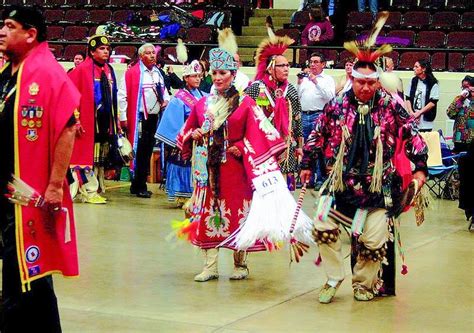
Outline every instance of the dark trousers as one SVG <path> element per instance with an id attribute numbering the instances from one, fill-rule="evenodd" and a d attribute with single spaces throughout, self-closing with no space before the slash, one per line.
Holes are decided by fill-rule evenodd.
<path id="1" fill-rule="evenodd" d="M 135 170 L 134 177 L 132 181 L 131 189 L 135 192 L 141 192 L 147 190 L 146 180 L 149 173 L 150 164 L 150 160 L 156 140 L 154 136 L 157 128 L 158 120 L 158 115 L 153 114 L 148 116 L 148 119 L 141 121 L 141 133 L 139 132 L 135 162 Z M 137 126 L 139 126 L 138 122 Z"/>
<path id="2" fill-rule="evenodd" d="M 31 290 L 27 292 L 23 293 L 21 289 L 21 283 L 16 249 L 15 224 L 13 205 L 9 204 L 4 204 L 0 202 L 0 221 L 4 245 L 2 278 L 3 314 L 1 332 L 5 333 L 16 332 L 61 332 L 61 328 L 57 300 L 53 287 L 53 281 L 51 276 L 41 278 L 31 283 Z"/>

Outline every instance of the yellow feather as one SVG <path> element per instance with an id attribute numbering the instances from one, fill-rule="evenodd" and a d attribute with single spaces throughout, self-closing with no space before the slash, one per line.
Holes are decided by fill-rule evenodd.
<path id="1" fill-rule="evenodd" d="M 344 46 L 344 48 L 350 52 L 355 56 L 357 56 L 358 52 L 359 52 L 359 48 L 356 42 L 355 41 L 351 41 L 349 42 L 345 42 L 343 46 Z"/>
<path id="2" fill-rule="evenodd" d="M 180 63 L 184 64 L 188 60 L 188 56 L 186 48 L 182 40 L 183 39 L 178 39 L 178 43 L 176 47 L 177 58 Z"/>
<path id="3" fill-rule="evenodd" d="M 218 41 L 219 47 L 223 49 L 232 55 L 236 54 L 238 51 L 238 47 L 235 36 L 230 28 L 226 28 L 222 30 L 219 30 L 218 37 Z"/>
<path id="4" fill-rule="evenodd" d="M 379 13 L 379 18 L 373 28 L 369 37 L 366 42 L 366 47 L 371 48 L 374 44 L 375 46 L 376 39 L 384 25 L 387 20 L 389 16 L 389 12 L 385 11 Z"/>
<path id="5" fill-rule="evenodd" d="M 382 45 L 375 51 L 381 55 L 386 54 L 392 51 L 392 49 L 393 49 L 391 45 L 387 44 L 384 44 Z"/>

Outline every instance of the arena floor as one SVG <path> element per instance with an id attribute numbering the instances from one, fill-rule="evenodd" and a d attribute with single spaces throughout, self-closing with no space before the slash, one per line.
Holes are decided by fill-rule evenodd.
<path id="1" fill-rule="evenodd" d="M 468 232 L 463 212 L 457 209 L 457 202 L 442 200 L 435 201 L 424 225 L 417 227 L 411 214 L 406 215 L 402 224 L 402 237 L 407 251 L 408 275 L 397 275 L 397 297 L 378 298 L 372 302 L 360 303 L 353 299 L 350 280 L 349 258 L 346 262 L 347 276 L 333 302 L 328 305 L 319 304 L 316 297 L 325 280 L 323 269 L 313 265 L 315 250 L 304 257 L 302 262 L 289 267 L 289 257 L 287 249 L 272 253 L 251 254 L 249 260 L 250 276 L 248 280 L 231 282 L 228 278 L 232 270 L 232 258 L 230 250 L 222 250 L 220 254 L 220 279 L 205 283 L 195 283 L 192 277 L 202 269 L 202 254 L 192 246 L 164 240 L 170 231 L 170 221 L 181 217 L 183 212 L 167 202 L 164 193 L 155 186 L 150 188 L 156 193 L 151 199 L 141 199 L 130 196 L 127 186 L 108 190 L 106 197 L 110 200 L 107 205 L 76 204 L 81 276 L 77 279 L 55 278 L 64 332 L 219 332 L 223 333 L 256 332 L 472 332 L 474 326 L 473 251 L 473 233 Z M 304 210 L 311 213 L 314 200 L 309 193 L 305 199 Z M 348 254 L 348 238 L 344 236 L 344 251 Z M 116 186 L 124 183 L 109 183 L 110 186 Z"/>

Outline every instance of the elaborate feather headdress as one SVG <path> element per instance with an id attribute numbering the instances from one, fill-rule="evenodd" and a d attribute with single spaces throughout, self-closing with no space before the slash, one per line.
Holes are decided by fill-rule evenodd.
<path id="1" fill-rule="evenodd" d="M 379 18 L 372 29 L 371 33 L 369 35 L 365 40 L 361 41 L 352 41 L 344 43 L 344 48 L 350 52 L 360 61 L 366 62 L 373 63 L 381 56 L 392 51 L 392 47 L 388 44 L 384 44 L 379 47 L 375 49 L 376 40 L 380 32 L 389 16 L 389 12 L 384 11 L 380 13 Z"/>
<path id="2" fill-rule="evenodd" d="M 259 80 L 263 78 L 268 68 L 271 68 L 274 64 L 273 60 L 276 56 L 283 55 L 290 45 L 294 43 L 294 40 L 287 36 L 282 37 L 276 36 L 271 31 L 271 34 L 269 30 L 269 37 L 263 40 L 259 45 L 257 49 L 256 56 L 256 65 L 257 69 L 256 73 L 255 80 Z"/>
<path id="3" fill-rule="evenodd" d="M 209 56 L 210 68 L 216 70 L 222 69 L 225 70 L 238 70 L 237 64 L 235 61 L 234 56 L 237 52 L 238 48 L 235 36 L 230 28 L 225 28 L 227 29 L 219 30 L 219 34 L 218 39 L 219 47 L 209 50 Z"/>

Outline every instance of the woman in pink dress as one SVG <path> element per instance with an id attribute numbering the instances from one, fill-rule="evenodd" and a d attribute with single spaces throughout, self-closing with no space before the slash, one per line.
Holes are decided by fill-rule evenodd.
<path id="1" fill-rule="evenodd" d="M 226 247 L 235 250 L 232 244 L 220 244 L 234 233 L 245 220 L 250 210 L 253 191 L 252 179 L 272 171 L 278 170 L 278 165 L 273 156 L 282 152 L 285 148 L 285 143 L 278 133 L 252 99 L 247 96 L 240 96 L 233 84 L 237 69 L 237 65 L 231 53 L 220 48 L 210 50 L 210 64 L 214 87 L 210 96 L 201 99 L 195 106 L 177 138 L 177 146 L 181 149 L 184 158 L 193 158 L 193 169 L 194 189 L 191 208 L 192 243 L 202 249 L 205 257 L 205 265 L 202 273 L 195 276 L 194 281 L 202 282 L 218 278 L 217 260 L 218 254 L 218 246 Z M 234 251 L 234 271 L 230 278 L 234 280 L 245 279 L 249 273 L 247 266 L 245 251 Z M 265 250 L 269 246 L 260 242 L 247 248 L 248 252 Z"/>

